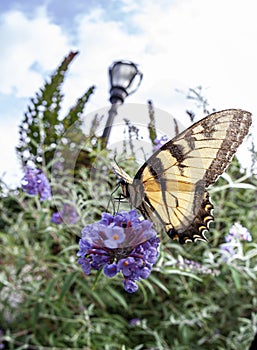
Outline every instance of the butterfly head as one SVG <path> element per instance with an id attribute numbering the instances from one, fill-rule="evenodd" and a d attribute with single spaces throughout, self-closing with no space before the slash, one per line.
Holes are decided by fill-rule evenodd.
<path id="1" fill-rule="evenodd" d="M 123 196 L 124 198 L 128 198 L 130 197 L 129 190 L 128 188 L 131 183 L 132 185 L 133 180 L 126 172 L 115 163 L 113 163 L 112 166 L 113 171 L 119 180 L 118 185 L 121 187 Z"/>
<path id="2" fill-rule="evenodd" d="M 127 199 L 130 198 L 129 184 L 128 183 L 125 179 L 119 179 L 119 185 L 121 188 L 123 197 Z"/>

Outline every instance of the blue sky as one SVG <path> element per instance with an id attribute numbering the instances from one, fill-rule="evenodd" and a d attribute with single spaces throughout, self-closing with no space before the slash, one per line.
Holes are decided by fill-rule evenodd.
<path id="1" fill-rule="evenodd" d="M 107 69 L 112 62 L 119 59 L 129 59 L 139 64 L 144 75 L 142 83 L 138 91 L 126 101 L 133 103 L 144 103 L 151 98 L 156 106 L 178 118 L 182 118 L 189 103 L 175 90 L 186 90 L 190 87 L 203 86 L 210 102 L 216 109 L 235 108 L 247 109 L 256 115 L 257 108 L 256 95 L 257 29 L 255 0 L 162 0 L 158 2 L 153 0 L 67 1 L 56 0 L 26 1 L 0 1 L 0 34 L 1 38 L 0 93 L 0 148 L 0 175 L 10 183 L 17 182 L 22 174 L 14 150 L 18 140 L 18 125 L 22 118 L 29 100 L 42 85 L 45 80 L 71 50 L 79 50 L 81 55 L 73 62 L 64 86 L 65 99 L 64 110 L 68 108 L 90 85 L 96 85 L 97 89 L 88 106 L 88 112 L 93 112 L 98 109 L 108 105 L 108 82 Z"/>

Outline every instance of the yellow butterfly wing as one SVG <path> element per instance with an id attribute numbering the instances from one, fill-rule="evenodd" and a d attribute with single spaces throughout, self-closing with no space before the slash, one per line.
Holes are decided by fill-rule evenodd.
<path id="1" fill-rule="evenodd" d="M 131 206 L 140 210 L 144 217 L 154 221 L 158 220 L 172 239 L 178 239 L 182 244 L 188 240 L 205 239 L 204 231 L 208 229 L 209 222 L 213 220 L 212 211 L 213 207 L 206 189 L 217 180 L 229 164 L 238 147 L 248 133 L 251 122 L 251 113 L 236 109 L 231 109 L 214 113 L 204 118 L 165 144 L 151 156 L 145 164 L 140 168 L 132 182 L 127 180 L 121 175 L 124 181 L 123 186 L 123 194 L 129 198 Z"/>

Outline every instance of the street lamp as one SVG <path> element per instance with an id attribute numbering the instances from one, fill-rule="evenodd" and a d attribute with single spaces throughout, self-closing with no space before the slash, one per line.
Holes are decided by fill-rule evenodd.
<path id="1" fill-rule="evenodd" d="M 108 113 L 108 117 L 102 137 L 103 141 L 103 147 L 106 147 L 110 134 L 114 118 L 117 114 L 117 110 L 119 106 L 123 103 L 126 97 L 136 91 L 140 84 L 142 79 L 143 75 L 138 69 L 137 65 L 132 62 L 128 61 L 115 61 L 109 68 L 110 90 L 110 97 L 111 107 Z"/>

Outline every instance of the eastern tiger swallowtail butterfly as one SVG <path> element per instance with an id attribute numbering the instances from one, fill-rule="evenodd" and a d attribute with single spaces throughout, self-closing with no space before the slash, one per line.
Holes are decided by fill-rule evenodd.
<path id="1" fill-rule="evenodd" d="M 140 168 L 133 179 L 123 170 L 115 164 L 113 170 L 120 180 L 123 196 L 127 198 L 131 207 L 138 209 L 145 218 L 161 225 L 172 239 L 178 239 L 182 243 L 199 239 L 206 240 L 204 233 L 208 230 L 209 224 L 213 219 L 213 208 L 207 188 L 215 182 L 228 166 L 234 154 L 248 132 L 251 124 L 251 113 L 238 109 L 229 109 L 210 114 L 181 133 L 166 143 L 151 156 Z"/>

